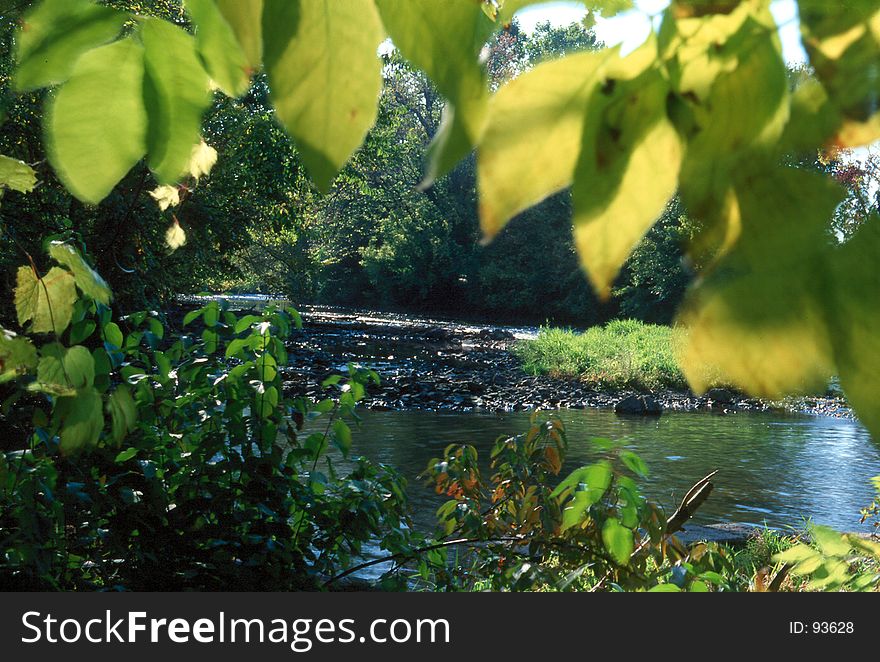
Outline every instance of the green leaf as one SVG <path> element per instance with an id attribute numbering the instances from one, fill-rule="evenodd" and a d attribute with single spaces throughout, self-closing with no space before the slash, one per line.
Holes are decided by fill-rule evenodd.
<path id="1" fill-rule="evenodd" d="M 680 76 L 674 81 L 684 112 L 677 115 L 679 128 L 688 138 L 686 153 L 681 169 L 681 196 L 690 212 L 712 226 L 721 226 L 714 230 L 722 235 L 731 230 L 716 213 L 721 209 L 733 175 L 749 169 L 759 156 L 774 148 L 789 118 L 789 83 L 774 20 L 765 3 L 743 3 L 728 16 L 711 15 L 679 22 L 691 26 L 683 30 L 687 59 L 682 58 Z M 702 240 L 712 248 L 722 240 L 705 232 Z"/>
<path id="2" fill-rule="evenodd" d="M 36 349 L 31 341 L 27 338 L 19 336 L 13 332 L 0 327 L 0 384 L 4 383 L 30 372 L 37 366 L 37 358 Z"/>
<path id="3" fill-rule="evenodd" d="M 204 307 L 204 322 L 207 327 L 215 327 L 219 321 L 220 315 L 219 307 L 216 301 L 212 301 Z"/>
<path id="4" fill-rule="evenodd" d="M 25 193 L 31 192 L 36 185 L 36 175 L 34 170 L 28 165 L 22 161 L 6 156 L 0 155 L 0 195 L 2 195 L 3 189 L 6 188 Z"/>
<path id="5" fill-rule="evenodd" d="M 113 322 L 109 322 L 102 327 L 103 335 L 105 342 L 120 349 L 123 345 L 124 339 L 122 331 L 117 324 Z"/>
<path id="6" fill-rule="evenodd" d="M 678 133 L 666 115 L 666 102 L 669 91 L 668 84 L 659 71 L 652 69 L 632 81 L 616 82 L 610 92 L 607 87 L 594 92 L 584 122 L 580 155 L 575 172 L 572 194 L 576 245 L 584 266 L 598 294 L 605 299 L 610 295 L 611 286 L 623 264 L 641 239 L 661 214 L 677 188 L 682 147 Z"/>
<path id="7" fill-rule="evenodd" d="M 689 294 L 679 314 L 679 323 L 688 330 L 678 356 L 683 371 L 693 389 L 701 393 L 714 383 L 730 382 L 756 396 L 776 399 L 789 394 L 823 388 L 833 370 L 831 344 L 824 312 L 828 303 L 823 299 L 827 285 L 826 261 L 830 250 L 825 228 L 843 194 L 829 179 L 801 170 L 780 168 L 774 164 L 758 174 L 744 178 L 736 187 L 733 224 L 742 228 L 739 238 L 727 255 L 712 268 Z"/>
<path id="8" fill-rule="evenodd" d="M 277 375 L 277 364 L 273 355 L 268 352 L 263 352 L 257 360 L 257 369 L 260 380 L 264 382 L 270 382 L 274 380 Z"/>
<path id="9" fill-rule="evenodd" d="M 229 96 L 236 97 L 244 93 L 248 88 L 253 71 L 232 27 L 214 0 L 185 0 L 185 6 L 195 25 L 195 35 L 198 49 L 208 73 L 220 89 Z"/>
<path id="10" fill-rule="evenodd" d="M 149 119 L 147 140 L 150 166 L 161 184 L 175 183 L 187 169 L 195 145 L 200 143 L 202 117 L 211 100 L 208 75 L 198 58 L 195 39 L 182 29 L 162 19 L 144 19 L 141 24 L 141 34 L 145 52 L 145 101 Z"/>
<path id="11" fill-rule="evenodd" d="M 141 158 L 146 150 L 147 119 L 143 98 L 144 58 L 143 47 L 130 37 L 117 42 L 90 51 L 77 60 L 70 78 L 48 102 L 44 120 L 48 156 L 60 179 L 74 196 L 85 202 L 98 204 Z"/>
<path id="12" fill-rule="evenodd" d="M 111 417 L 112 427 L 112 435 L 117 444 L 121 443 L 129 432 L 134 428 L 137 420 L 137 410 L 129 389 L 124 385 L 119 385 L 110 396 L 107 405 L 107 409 Z M 115 461 L 120 462 L 119 457 Z"/>
<path id="13" fill-rule="evenodd" d="M 790 548 L 773 556 L 773 560 L 777 562 L 788 563 L 793 564 L 811 560 L 820 556 L 818 552 L 814 550 L 807 545 L 803 544 L 798 544 Z"/>
<path id="14" fill-rule="evenodd" d="M 814 541 L 825 556 L 838 557 L 842 557 L 849 554 L 851 547 L 846 537 L 834 530 L 826 526 L 814 525 L 810 530 L 810 534 Z"/>
<path id="15" fill-rule="evenodd" d="M 262 65 L 263 47 L 262 26 L 263 0 L 217 0 L 218 9 L 231 27 L 251 69 L 255 71 Z"/>
<path id="16" fill-rule="evenodd" d="M 880 326 L 880 272 L 877 268 L 877 257 L 880 253 L 880 218 L 875 215 L 868 218 L 858 232 L 833 254 L 830 260 L 831 290 L 827 299 L 827 317 L 830 329 L 836 367 L 847 399 L 876 440 L 880 438 L 880 405 L 876 396 L 880 391 L 880 345 L 877 341 L 877 330 Z"/>
<path id="17" fill-rule="evenodd" d="M 70 329 L 69 340 L 71 344 L 79 344 L 90 337 L 96 328 L 95 322 L 89 319 L 85 319 L 71 325 Z"/>
<path id="18" fill-rule="evenodd" d="M 610 485 L 612 475 L 611 466 L 607 462 L 603 461 L 575 471 L 558 486 L 550 496 L 563 497 L 575 489 L 572 498 L 565 504 L 561 528 L 562 532 L 573 526 L 579 525 L 584 519 L 590 508 L 600 500 Z"/>
<path id="19" fill-rule="evenodd" d="M 18 269 L 15 293 L 15 303 L 18 320 L 21 325 L 32 320 L 31 331 L 35 333 L 54 333 L 59 336 L 69 325 L 76 299 L 75 279 L 68 271 L 54 266 L 43 278 L 38 278 L 31 267 L 22 266 Z"/>
<path id="20" fill-rule="evenodd" d="M 58 343 L 52 343 L 41 348 L 41 355 L 37 367 L 37 379 L 43 391 L 58 395 L 71 395 L 78 390 L 90 387 L 94 384 L 95 374 L 95 362 L 90 352 L 85 347 L 78 345 L 67 348 Z"/>
<path id="21" fill-rule="evenodd" d="M 115 38 L 129 15 L 108 7 L 97 5 L 89 0 L 43 0 L 23 17 L 21 30 L 16 34 L 16 57 L 17 65 L 14 78 L 16 89 L 22 91 L 61 83 L 68 78 L 77 60 L 82 54 Z"/>
<path id="22" fill-rule="evenodd" d="M 115 458 L 114 461 L 116 463 L 122 463 L 127 461 L 131 459 L 136 456 L 139 452 L 137 448 L 132 447 L 120 452 Z"/>
<path id="23" fill-rule="evenodd" d="M 73 397 L 62 397 L 57 400 L 56 410 L 61 420 L 60 437 L 60 446 L 62 453 L 69 454 L 96 445 L 104 424 L 101 395 L 93 388 L 88 388 L 78 393 Z"/>
<path id="24" fill-rule="evenodd" d="M 540 64 L 503 86 L 490 100 L 487 127 L 477 150 L 480 223 L 484 236 L 492 239 L 515 215 L 570 185 L 580 149 L 580 139 L 587 103 L 602 78 L 605 64 L 612 55 L 612 50 L 596 53 L 580 53 Z"/>
<path id="25" fill-rule="evenodd" d="M 677 586 L 673 584 L 659 584 L 649 589 L 648 593 L 649 592 L 681 592 L 681 589 Z"/>
<path id="26" fill-rule="evenodd" d="M 200 308 L 189 312 L 184 316 L 183 321 L 183 327 L 188 325 L 204 314 L 204 308 Z"/>
<path id="27" fill-rule="evenodd" d="M 260 418 L 269 418 L 274 413 L 279 401 L 279 394 L 277 388 L 273 386 L 268 386 L 263 392 L 256 395 L 257 411 Z"/>
<path id="28" fill-rule="evenodd" d="M 265 43 L 265 63 L 270 85 L 272 101 L 281 122 L 293 137 L 303 160 L 317 186 L 325 192 L 336 174 L 360 145 L 375 120 L 381 84 L 381 64 L 376 51 L 385 34 L 372 0 L 349 0 L 345 2 L 300 2 L 296 6 L 286 0 L 266 0 L 263 18 L 263 31 Z"/>
<path id="29" fill-rule="evenodd" d="M 620 457 L 621 461 L 632 471 L 640 476 L 644 477 L 648 475 L 649 471 L 647 465 L 642 458 L 632 451 L 625 450 L 621 452 Z"/>
<path id="30" fill-rule="evenodd" d="M 485 71 L 479 61 L 480 53 L 493 31 L 501 27 L 500 22 L 494 22 L 484 14 L 479 3 L 472 0 L 448 0 L 440 4 L 433 0 L 375 0 L 384 24 L 395 46 L 409 62 L 426 73 L 449 103 L 444 113 L 444 121 L 431 147 L 425 184 L 448 172 L 479 143 L 485 126 L 488 92 Z"/>
<path id="31" fill-rule="evenodd" d="M 337 419 L 333 424 L 333 439 L 336 446 L 338 447 L 345 457 L 347 457 L 352 445 L 352 434 L 348 425 L 341 419 Z"/>
<path id="32" fill-rule="evenodd" d="M 604 524 L 602 530 L 602 538 L 605 548 L 609 553 L 618 565 L 624 566 L 629 563 L 629 559 L 634 547 L 633 536 L 632 531 L 624 527 L 615 518 L 609 518 Z"/>
<path id="33" fill-rule="evenodd" d="M 105 305 L 109 305 L 112 298 L 112 294 L 106 281 L 93 269 L 87 264 L 79 252 L 72 245 L 55 241 L 49 245 L 49 255 L 60 264 L 66 267 L 72 272 L 77 286 L 84 294 Z"/>
<path id="34" fill-rule="evenodd" d="M 576 469 L 555 488 L 551 494 L 553 498 L 563 497 L 581 485 L 586 486 L 587 490 L 593 493 L 591 504 L 599 500 L 610 485 L 612 474 L 611 465 L 606 461 L 602 461 L 595 464 Z"/>

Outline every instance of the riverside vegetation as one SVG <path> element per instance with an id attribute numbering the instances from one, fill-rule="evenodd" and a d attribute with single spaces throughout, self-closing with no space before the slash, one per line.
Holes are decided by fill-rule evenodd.
<path id="1" fill-rule="evenodd" d="M 4 585 L 22 588 L 335 588 L 372 563 L 390 562 L 382 588 L 693 591 L 753 589 L 876 590 L 880 543 L 815 526 L 808 542 L 790 541 L 757 560 L 712 543 L 684 544 L 674 535 L 712 491 L 712 475 L 696 483 L 671 515 L 644 498 L 638 485 L 649 469 L 637 455 L 611 440 L 593 440 L 601 458 L 562 477 L 568 442 L 560 421 L 535 414 L 527 431 L 498 439 L 485 474 L 474 447 L 453 444 L 423 474 L 445 498 L 435 534 L 412 531 L 404 482 L 394 469 L 351 456 L 356 404 L 381 376 L 357 365 L 324 381 L 327 397 L 292 397 L 279 381 L 295 311 L 272 309 L 240 317 L 214 301 L 188 314 L 177 329 L 135 306 L 210 281 L 246 261 L 254 274 L 268 261 L 281 266 L 291 290 L 306 286 L 315 258 L 344 282 L 366 274 L 373 289 L 424 302 L 454 298 L 478 275 L 504 293 L 531 284 L 565 310 L 582 305 L 597 322 L 613 295 L 624 314 L 657 304 L 643 316 L 688 327 L 676 357 L 687 384 L 701 392 L 717 377 L 760 398 L 810 391 L 836 373 L 858 416 L 875 435 L 880 429 L 878 391 L 878 220 L 862 185 L 866 172 L 846 169 L 839 152 L 879 139 L 880 11 L 868 0 L 842 8 L 811 0 L 797 2 L 810 71 L 787 70 L 767 0 L 674 0 L 646 44 L 627 56 L 599 46 L 582 27 L 521 41 L 512 15 L 530 0 L 428 0 L 107 2 L 41 0 L 3 10 L 3 86 L 8 99 L 1 168 L 5 269 L 15 277 L 0 339 L 2 415 L 0 571 Z M 463 271 L 450 245 L 473 245 L 474 233 L 451 219 L 474 218 L 488 240 L 524 212 L 532 229 L 512 269 L 497 239 L 496 270 Z M 297 250 L 316 226 L 352 242 L 317 253 Z M 637 357 L 640 334 L 624 321 L 600 331 Z M 541 221 L 565 219 L 571 211 L 574 241 L 557 242 Z M 555 274 L 510 279 L 550 255 Z M 420 144 L 400 137 L 418 130 L 429 151 L 420 193 Z M 588 2 L 605 17 L 630 6 L 628 2 Z M 571 259 L 580 260 L 596 294 L 572 276 Z M 385 153 L 402 144 L 413 149 L 384 170 Z M 358 560 L 368 543 L 385 550 L 383 559 Z M 408 114 L 379 100 L 415 99 Z M 382 183 L 403 174 L 407 195 Z M 660 384 L 675 370 L 646 368 Z M 381 219 L 381 233 L 350 219 Z M 595 341 L 578 341 L 577 351 L 589 357 Z M 632 376 L 632 365 L 599 372 Z M 387 35 L 391 54 L 376 57 Z M 448 34 L 474 35 L 449 45 Z"/>

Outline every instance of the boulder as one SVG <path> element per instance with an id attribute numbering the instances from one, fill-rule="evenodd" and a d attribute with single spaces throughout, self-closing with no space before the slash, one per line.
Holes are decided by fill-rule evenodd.
<path id="1" fill-rule="evenodd" d="M 706 393 L 706 397 L 714 403 L 723 404 L 729 404 L 733 403 L 735 399 L 735 395 L 731 390 L 723 388 L 711 388 Z"/>
<path id="2" fill-rule="evenodd" d="M 615 405 L 615 413 L 622 415 L 659 416 L 663 413 L 663 408 L 657 400 L 649 395 L 632 395 L 619 400 Z"/>

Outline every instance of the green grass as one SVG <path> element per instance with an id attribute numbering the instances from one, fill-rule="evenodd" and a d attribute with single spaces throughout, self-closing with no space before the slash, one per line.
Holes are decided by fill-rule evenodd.
<path id="1" fill-rule="evenodd" d="M 514 352 L 522 361 L 524 370 L 531 374 L 546 374 L 559 377 L 576 378 L 598 389 L 631 389 L 650 391 L 665 388 L 685 390 L 687 383 L 675 357 L 674 347 L 680 332 L 666 326 L 652 325 L 633 320 L 618 320 L 601 327 L 594 327 L 581 334 L 562 329 L 543 327 L 537 339 L 522 341 L 515 346 Z"/>

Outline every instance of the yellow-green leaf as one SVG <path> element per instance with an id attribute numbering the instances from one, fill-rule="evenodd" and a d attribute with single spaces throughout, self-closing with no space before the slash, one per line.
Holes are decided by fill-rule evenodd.
<path id="1" fill-rule="evenodd" d="M 677 114 L 679 129 L 688 139 L 681 175 L 681 196 L 691 214 L 708 223 L 720 223 L 715 211 L 721 207 L 728 190 L 732 174 L 751 166 L 757 155 L 762 155 L 775 147 L 789 117 L 789 82 L 773 20 L 765 3 L 744 3 L 729 17 L 706 16 L 695 20 L 694 35 L 687 41 L 697 53 L 709 51 L 710 55 L 681 63 L 682 73 L 680 79 L 672 78 L 685 112 Z M 725 38 L 718 47 L 699 26 L 710 26 L 717 20 L 734 21 L 732 25 L 717 28 Z M 697 102 L 688 100 L 689 95 L 697 95 Z M 728 31 L 738 25 L 736 31 L 728 35 Z"/>
<path id="2" fill-rule="evenodd" d="M 30 372 L 37 366 L 37 360 L 36 349 L 32 342 L 27 338 L 19 336 L 13 332 L 0 327 L 0 384 L 4 383 Z"/>
<path id="3" fill-rule="evenodd" d="M 36 175 L 33 169 L 28 165 L 22 161 L 6 156 L 0 155 L 0 195 L 2 195 L 3 189 L 7 188 L 25 193 L 32 191 L 36 184 Z"/>
<path id="4" fill-rule="evenodd" d="M 598 294 L 605 299 L 609 296 L 611 286 L 625 260 L 660 215 L 677 188 L 682 149 L 678 133 L 666 115 L 666 101 L 669 91 L 668 83 L 657 70 L 650 70 L 635 80 L 616 83 L 614 91 L 598 90 L 592 95 L 583 129 L 581 152 L 575 172 L 573 194 L 575 242 L 582 261 Z"/>
<path id="5" fill-rule="evenodd" d="M 634 548 L 633 535 L 632 531 L 624 527 L 615 518 L 609 518 L 605 523 L 602 529 L 602 538 L 605 548 L 617 564 L 623 566 L 627 565 L 631 554 Z"/>
<path id="6" fill-rule="evenodd" d="M 217 0 L 217 5 L 221 13 L 231 27 L 251 69 L 255 71 L 261 66 L 263 51 L 262 24 L 263 0 Z"/>
<path id="7" fill-rule="evenodd" d="M 18 269 L 15 293 L 15 304 L 19 324 L 23 325 L 31 321 L 31 331 L 35 333 L 50 333 L 61 334 L 69 325 L 76 297 L 75 280 L 69 271 L 55 266 L 42 278 L 38 278 L 31 267 L 23 266 Z"/>
<path id="8" fill-rule="evenodd" d="M 79 58 L 69 79 L 48 102 L 44 124 L 49 159 L 65 186 L 80 200 L 94 204 L 99 203 L 141 158 L 146 150 L 147 119 L 143 98 L 144 59 L 142 46 L 129 37 L 120 41 L 90 51 Z"/>
<path id="9" fill-rule="evenodd" d="M 434 0 L 375 0 L 384 24 L 395 46 L 407 60 L 427 74 L 450 104 L 444 112 L 444 121 L 431 147 L 426 183 L 446 173 L 479 142 L 485 125 L 488 91 L 485 71 L 479 60 L 480 52 L 493 31 L 501 26 L 499 21 L 493 21 L 481 10 L 480 3 L 473 0 L 448 0 L 440 4 Z"/>
<path id="10" fill-rule="evenodd" d="M 108 7 L 98 5 L 88 0 L 44 0 L 22 17 L 22 27 L 16 35 L 16 66 L 14 78 L 16 88 L 21 91 L 57 84 L 67 79 L 79 57 L 87 51 L 110 41 L 118 35 L 128 15 Z"/>
<path id="11" fill-rule="evenodd" d="M 179 27 L 161 19 L 146 19 L 142 22 L 141 33 L 145 51 L 145 101 L 149 119 L 147 141 L 150 167 L 160 184 L 174 184 L 185 171 L 190 160 L 194 144 L 199 143 L 203 112 L 210 106 L 209 78 L 196 53 L 196 43 L 193 37 Z"/>
<path id="12" fill-rule="evenodd" d="M 317 186 L 325 191 L 338 171 L 360 145 L 375 120 L 381 84 L 381 63 L 376 52 L 384 36 L 380 19 L 372 0 L 348 0 L 344 2 L 300 2 L 295 22 L 289 15 L 294 10 L 286 0 L 266 0 L 264 11 L 265 64 L 270 84 L 272 101 L 279 119 L 294 139 L 303 160 Z"/>
<path id="13" fill-rule="evenodd" d="M 50 244 L 49 251 L 50 256 L 60 264 L 67 267 L 73 274 L 77 286 L 84 294 L 105 305 L 109 305 L 112 295 L 108 284 L 97 272 L 88 265 L 78 251 L 72 245 L 55 241 Z"/>
<path id="14" fill-rule="evenodd" d="M 238 40 L 234 29 L 227 20 L 214 0 L 185 0 L 185 6 L 195 25 L 195 34 L 198 50 L 212 79 L 223 92 L 229 96 L 236 97 L 242 94 L 247 90 L 253 70 L 246 54 Z"/>
<path id="15" fill-rule="evenodd" d="M 484 236 L 491 239 L 516 215 L 554 193 L 570 185 L 580 149 L 581 132 L 587 103 L 602 77 L 603 65 L 612 55 L 609 50 L 597 53 L 580 53 L 541 64 L 503 86 L 490 100 L 488 124 L 477 151 L 477 170 L 481 226 Z"/>
<path id="16" fill-rule="evenodd" d="M 688 330 L 678 359 L 691 386 L 700 393 L 717 381 L 730 381 L 755 396 L 773 398 L 823 388 L 833 370 L 830 340 L 826 322 L 824 297 L 827 275 L 824 268 L 830 248 L 825 228 L 843 193 L 826 178 L 801 170 L 780 168 L 772 163 L 767 168 L 738 182 L 734 193 L 742 231 L 729 253 L 715 265 L 688 295 L 678 320 Z"/>

